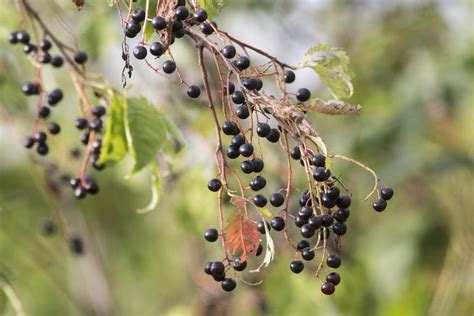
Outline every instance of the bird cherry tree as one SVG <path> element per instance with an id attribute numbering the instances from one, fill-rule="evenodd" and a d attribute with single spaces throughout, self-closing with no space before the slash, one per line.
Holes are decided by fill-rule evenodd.
<path id="1" fill-rule="evenodd" d="M 335 271 L 341 264 L 339 253 L 340 239 L 346 234 L 352 195 L 345 181 L 331 172 L 332 165 L 343 161 L 370 172 L 375 184 L 364 200 L 373 199 L 373 210 L 383 212 L 394 191 L 385 186 L 374 171 L 363 163 L 340 154 L 332 153 L 307 116 L 308 111 L 329 115 L 359 115 L 360 107 L 342 101 L 353 94 L 348 55 L 342 50 L 323 43 L 308 50 L 304 61 L 297 65 L 290 65 L 260 48 L 249 44 L 221 29 L 213 20 L 223 5 L 223 0 L 107 0 L 108 5 L 116 10 L 123 33 L 121 57 L 123 61 L 122 80 L 124 88 L 133 73 L 133 63 L 143 62 L 152 74 L 164 76 L 179 83 L 189 98 L 205 100 L 215 129 L 215 152 L 216 176 L 207 183 L 208 190 L 216 193 L 216 212 L 220 227 L 207 229 L 203 237 L 210 242 L 220 241 L 224 258 L 206 263 L 204 271 L 220 284 L 226 292 L 236 289 L 236 279 L 249 284 L 244 275 L 249 261 L 257 261 L 256 268 L 247 272 L 256 273 L 269 266 L 275 255 L 274 231 L 283 233 L 285 240 L 295 253 L 289 267 L 292 272 L 301 273 L 307 265 L 313 267 L 315 276 L 321 280 L 321 291 L 328 295 L 333 294 L 342 277 Z M 138 211 L 145 212 L 156 208 L 161 176 L 169 161 L 182 147 L 183 137 L 177 127 L 145 98 L 129 98 L 122 90 L 113 88 L 98 74 L 90 73 L 87 68 L 88 54 L 80 49 L 77 44 L 61 41 L 61 32 L 73 33 L 65 22 L 61 30 L 52 30 L 29 0 L 15 0 L 21 21 L 18 30 L 10 33 L 9 42 L 21 47 L 35 71 L 34 77 L 22 85 L 23 94 L 37 99 L 37 109 L 33 120 L 31 134 L 25 139 L 25 146 L 44 158 L 34 160 L 48 168 L 54 160 L 54 152 L 50 153 L 48 141 L 61 131 L 60 123 L 50 120 L 63 97 L 61 87 L 47 90 L 42 74 L 44 67 L 66 68 L 78 97 L 78 106 L 82 115 L 74 123 L 80 133 L 80 140 L 85 146 L 80 167 L 72 177 L 59 172 L 60 181 L 68 182 L 75 197 L 81 199 L 99 192 L 97 173 L 130 155 L 135 160 L 131 175 L 145 168 L 151 169 L 153 198 L 149 205 Z M 172 52 L 173 43 L 182 38 L 190 42 L 200 71 L 201 81 L 189 83 Z M 303 68 L 313 69 L 331 92 L 333 100 L 316 99 L 306 87 L 293 87 L 297 71 Z M 44 232 L 51 235 L 58 227 L 74 252 L 80 254 L 85 250 L 81 237 L 70 232 L 60 210 L 56 209 L 51 220 L 45 223 Z M 286 184 L 274 192 L 268 189 L 265 168 L 266 159 L 277 159 L 286 174 Z M 294 187 L 294 170 L 301 167 L 305 176 L 306 188 L 300 190 Z M 264 141 L 279 147 L 279 157 L 264 156 Z M 233 211 L 226 211 L 223 199 L 230 199 Z M 137 46 L 130 46 L 131 38 L 139 38 Z M 55 173 L 46 179 L 49 184 L 54 182 Z M 79 9 L 85 1 L 74 0 Z M 298 201 L 295 205 L 289 201 L 294 197 Z M 321 254 L 313 265 L 317 251 Z"/>

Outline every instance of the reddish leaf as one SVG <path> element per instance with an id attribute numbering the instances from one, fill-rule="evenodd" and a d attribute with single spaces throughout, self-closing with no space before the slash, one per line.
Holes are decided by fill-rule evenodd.
<path id="1" fill-rule="evenodd" d="M 226 230 L 226 237 L 227 245 L 231 254 L 235 256 L 241 253 L 241 261 L 246 261 L 247 257 L 247 252 L 249 252 L 253 255 L 255 255 L 260 241 L 260 235 L 256 224 L 241 215 L 239 210 L 235 210 L 228 218 L 228 224 Z"/>

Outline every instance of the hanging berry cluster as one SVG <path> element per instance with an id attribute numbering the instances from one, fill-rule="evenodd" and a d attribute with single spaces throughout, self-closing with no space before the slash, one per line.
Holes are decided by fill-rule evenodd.
<path id="1" fill-rule="evenodd" d="M 247 284 L 242 274 L 252 258 L 265 254 L 259 266 L 249 272 L 258 272 L 273 260 L 275 247 L 270 231 L 281 231 L 289 245 L 295 249 L 295 259 L 289 264 L 292 272 L 301 274 L 307 264 L 315 259 L 317 249 L 321 252 L 319 263 L 315 264 L 315 274 L 319 279 L 323 268 L 338 269 L 342 263 L 339 254 L 340 237 L 346 234 L 352 195 L 342 180 L 330 171 L 335 160 L 345 160 L 368 171 L 374 177 L 374 186 L 365 200 L 377 193 L 378 197 L 373 203 L 374 210 L 382 212 L 393 195 L 393 190 L 385 186 L 372 169 L 357 161 L 345 156 L 329 153 L 325 144 L 308 119 L 307 112 L 312 111 L 328 114 L 358 115 L 359 108 L 339 101 L 326 102 L 313 98 L 307 88 L 292 89 L 298 67 L 289 65 L 260 49 L 241 41 L 220 29 L 197 0 L 170 0 L 158 1 L 155 8 L 150 8 L 150 0 L 143 8 L 134 7 L 134 1 L 128 2 L 128 12 L 125 16 L 121 4 L 116 0 L 115 4 L 123 27 L 122 57 L 124 64 L 122 79 L 125 86 L 133 71 L 129 49 L 129 40 L 141 36 L 132 52 L 134 58 L 143 62 L 154 72 L 163 75 L 176 75 L 190 98 L 199 99 L 203 90 L 216 131 L 216 156 L 217 176 L 208 182 L 208 190 L 217 193 L 219 228 L 210 228 L 203 235 L 208 242 L 221 241 L 224 259 L 206 263 L 204 271 L 221 284 L 225 292 L 236 289 L 236 277 Z M 11 43 L 25 43 L 25 50 L 37 71 L 35 79 L 24 87 L 25 94 L 39 96 L 37 120 L 47 117 L 50 110 L 42 104 L 45 96 L 52 107 L 63 97 L 59 90 L 45 92 L 41 84 L 41 66 L 49 63 L 58 68 L 65 61 L 82 104 L 83 117 L 76 121 L 76 128 L 85 131 L 80 140 L 87 146 L 79 176 L 70 180 L 77 198 L 98 192 L 98 186 L 85 174 L 90 161 L 93 167 L 100 170 L 105 166 L 98 164 L 101 151 L 101 140 L 97 136 L 102 130 L 102 118 L 106 111 L 102 105 L 92 107 L 83 87 L 87 85 L 84 66 L 88 55 L 63 44 L 50 32 L 26 0 L 21 2 L 29 17 L 40 26 L 49 44 L 36 46 L 30 43 L 28 33 L 16 32 L 11 35 Z M 178 67 L 171 50 L 175 40 L 186 37 L 193 42 L 202 79 L 201 83 L 189 84 Z M 263 141 L 281 148 L 281 157 L 272 157 L 286 164 L 286 185 L 275 191 L 268 191 L 264 162 Z M 35 123 L 32 136 L 28 138 L 27 147 L 31 148 L 38 142 L 37 152 L 47 154 L 46 136 Z M 328 295 L 333 294 L 341 279 L 337 272 L 330 271 L 322 282 L 321 291 Z M 301 168 L 305 175 L 307 188 L 299 193 L 293 185 L 295 168 Z M 280 95 L 265 92 L 264 81 L 273 78 Z M 333 80 L 348 81 L 344 73 L 346 65 L 328 75 Z M 228 196 L 234 207 L 233 213 L 225 214 L 223 203 Z M 52 45 L 50 39 L 61 52 L 61 57 L 51 57 L 48 52 Z M 312 61 L 331 68 L 331 64 L 325 57 Z M 299 207 L 289 202 L 292 197 L 299 199 Z M 53 128 L 51 123 L 49 130 L 59 132 L 59 125 Z M 268 203 L 274 208 L 273 213 L 266 208 Z M 256 57 L 266 62 L 256 64 Z M 209 61 L 205 61 L 205 54 L 209 55 Z"/>

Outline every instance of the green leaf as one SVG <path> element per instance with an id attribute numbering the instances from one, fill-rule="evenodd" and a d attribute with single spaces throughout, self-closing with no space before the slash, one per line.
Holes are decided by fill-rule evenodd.
<path id="1" fill-rule="evenodd" d="M 352 74 L 349 69 L 350 59 L 346 52 L 338 48 L 335 48 L 325 43 L 320 43 L 320 44 L 308 50 L 306 54 L 306 60 L 301 67 L 310 68 L 314 70 L 318 74 L 329 89 L 334 98 L 348 98 L 352 96 L 353 92 L 353 86 L 351 80 Z"/>
<path id="2" fill-rule="evenodd" d="M 110 7 L 114 6 L 115 2 L 115 0 L 107 0 L 107 2 Z"/>
<path id="3" fill-rule="evenodd" d="M 224 0 L 200 0 L 199 3 L 202 9 L 203 8 L 207 12 L 209 21 L 210 20 L 214 18 L 214 17 L 218 15 L 220 11 L 224 4 Z"/>
<path id="4" fill-rule="evenodd" d="M 122 95 L 118 93 L 114 93 L 110 105 L 110 114 L 107 120 L 105 136 L 104 135 L 100 158 L 98 162 L 99 164 L 112 163 L 116 163 L 123 159 L 128 152 L 128 148 L 125 127 L 125 122 L 126 98 Z"/>
<path id="5" fill-rule="evenodd" d="M 155 158 L 161 148 L 166 141 L 168 123 L 163 114 L 150 104 L 148 100 L 142 97 L 128 99 L 127 106 L 127 113 L 125 123 L 125 128 L 127 137 L 129 152 L 135 160 L 135 164 L 132 170 L 132 174 L 142 169 Z"/>
<path id="6" fill-rule="evenodd" d="M 151 182 L 152 193 L 152 197 L 150 202 L 146 207 L 137 210 L 137 213 L 141 214 L 149 212 L 155 209 L 158 203 L 159 203 L 161 184 L 161 180 L 159 174 L 158 164 L 155 159 L 152 165 Z"/>

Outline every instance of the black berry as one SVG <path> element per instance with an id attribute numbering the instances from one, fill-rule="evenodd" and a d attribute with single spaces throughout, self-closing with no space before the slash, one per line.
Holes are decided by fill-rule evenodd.
<path id="1" fill-rule="evenodd" d="M 385 210 L 387 206 L 387 202 L 383 199 L 377 199 L 377 200 L 373 202 L 373 209 L 378 212 L 381 212 Z"/>
<path id="2" fill-rule="evenodd" d="M 41 118 L 47 118 L 49 116 L 50 112 L 50 108 L 46 106 L 41 106 L 38 112 L 38 116 Z"/>
<path id="3" fill-rule="evenodd" d="M 169 74 L 173 73 L 176 69 L 176 65 L 173 61 L 169 60 L 167 61 L 165 61 L 162 66 L 164 72 L 168 74 Z"/>
<path id="4" fill-rule="evenodd" d="M 233 291 L 236 287 L 236 281 L 234 279 L 230 278 L 226 278 L 222 281 L 221 286 L 223 290 L 228 292 Z"/>
<path id="5" fill-rule="evenodd" d="M 283 230 L 285 226 L 285 222 L 283 218 L 279 216 L 276 216 L 271 219 L 271 226 L 274 230 L 279 231 Z"/>
<path id="6" fill-rule="evenodd" d="M 309 90 L 305 88 L 302 88 L 298 90 L 296 94 L 296 98 L 301 102 L 304 102 L 309 100 L 311 96 L 311 94 Z"/>
<path id="7" fill-rule="evenodd" d="M 178 6 L 176 9 L 175 14 L 177 19 L 178 18 L 180 20 L 184 20 L 189 17 L 189 12 L 187 8 L 184 6 Z"/>
<path id="8" fill-rule="evenodd" d="M 146 15 L 144 10 L 142 9 L 134 9 L 132 13 L 132 19 L 137 22 L 143 22 L 145 19 L 145 15 Z"/>
<path id="9" fill-rule="evenodd" d="M 218 231 L 216 229 L 212 228 L 208 229 L 207 229 L 204 235 L 204 237 L 207 241 L 211 242 L 215 242 L 218 238 Z"/>
<path id="10" fill-rule="evenodd" d="M 303 262 L 299 261 L 300 260 L 294 260 L 296 261 L 292 261 L 290 265 L 290 268 L 292 272 L 297 274 L 302 272 L 304 270 L 304 266 Z"/>
<path id="11" fill-rule="evenodd" d="M 84 247 L 82 239 L 81 240 L 80 236 L 72 236 L 70 240 L 69 241 L 70 248 L 73 253 L 79 255 L 83 254 L 84 250 Z"/>
<path id="12" fill-rule="evenodd" d="M 257 132 L 258 136 L 263 137 L 267 137 L 269 134 L 271 130 L 271 126 L 266 123 L 259 123 L 257 127 Z"/>
<path id="13" fill-rule="evenodd" d="M 339 256 L 335 255 L 329 255 L 326 261 L 327 266 L 335 269 L 339 268 L 341 264 L 341 260 Z"/>
<path id="14" fill-rule="evenodd" d="M 257 177 L 251 180 L 249 184 L 249 185 L 253 191 L 258 191 L 262 189 L 266 186 L 266 182 L 267 183 L 265 178 L 261 176 L 257 176 Z M 254 165 L 254 170 L 255 168 L 255 163 Z"/>
<path id="15" fill-rule="evenodd" d="M 381 197 L 386 201 L 390 200 L 393 196 L 394 192 L 392 188 L 386 187 L 387 188 L 383 188 L 380 193 L 381 193 Z"/>
<path id="16" fill-rule="evenodd" d="M 326 295 L 330 295 L 334 293 L 335 291 L 335 285 L 333 283 L 329 282 L 324 282 L 321 287 L 321 289 L 322 293 Z"/>
<path id="17" fill-rule="evenodd" d="M 301 255 L 304 260 L 309 261 L 313 260 L 315 256 L 315 252 L 309 248 L 307 248 L 303 250 Z"/>
<path id="18" fill-rule="evenodd" d="M 88 54 L 82 51 L 79 51 L 74 54 L 74 61 L 79 64 L 85 64 L 87 62 L 88 58 Z"/>
<path id="19" fill-rule="evenodd" d="M 196 21 L 201 23 L 205 21 L 208 17 L 208 16 L 207 12 L 203 9 L 198 9 L 193 15 L 193 17 Z"/>
<path id="20" fill-rule="evenodd" d="M 275 143 L 279 141 L 280 137 L 280 131 L 279 133 L 278 129 L 273 128 L 269 131 L 271 132 L 266 136 L 267 140 L 271 142 L 271 143 Z"/>
<path id="21" fill-rule="evenodd" d="M 331 174 L 330 170 L 325 168 L 326 167 L 318 167 L 314 170 L 313 175 L 313 177 L 316 181 L 321 182 L 328 180 Z"/>
<path id="22" fill-rule="evenodd" d="M 326 281 L 331 283 L 335 285 L 337 285 L 339 284 L 341 280 L 340 275 L 336 272 L 330 272 L 326 277 Z"/>
<path id="23" fill-rule="evenodd" d="M 264 164 L 263 160 L 262 160 L 258 158 L 254 158 L 252 161 L 254 166 L 254 172 L 256 173 L 260 173 L 264 168 Z"/>
<path id="24" fill-rule="evenodd" d="M 235 91 L 232 95 L 232 101 L 236 104 L 243 104 L 245 101 L 245 97 L 242 91 Z"/>
<path id="25" fill-rule="evenodd" d="M 159 16 L 155 16 L 152 20 L 152 25 L 155 30 L 162 30 L 166 28 L 167 24 L 166 20 L 163 17 Z"/>
<path id="26" fill-rule="evenodd" d="M 351 198 L 349 196 L 345 195 L 341 195 L 337 198 L 336 202 L 338 207 L 341 208 L 348 208 L 351 204 Z"/>
<path id="27" fill-rule="evenodd" d="M 290 153 L 290 154 L 293 159 L 298 160 L 301 158 L 301 153 L 300 148 L 296 146 L 297 147 L 292 148 L 291 152 Z"/>
<path id="28" fill-rule="evenodd" d="M 231 121 L 225 121 L 222 126 L 222 131 L 223 129 L 224 134 L 229 135 L 236 135 L 240 133 L 238 126 L 235 122 Z"/>
<path id="29" fill-rule="evenodd" d="M 247 266 L 247 261 L 243 261 L 243 263 L 240 258 L 236 258 L 236 259 L 232 261 L 232 266 L 234 269 L 235 270 L 240 272 L 245 270 Z"/>
<path id="30" fill-rule="evenodd" d="M 53 56 L 51 60 L 51 65 L 56 68 L 58 68 L 62 66 L 64 62 L 62 57 L 60 56 Z"/>
<path id="31" fill-rule="evenodd" d="M 61 101 L 63 97 L 63 93 L 62 90 L 58 89 L 55 89 L 49 93 L 48 96 L 48 104 L 52 106 L 56 105 L 57 103 Z"/>
<path id="32" fill-rule="evenodd" d="M 245 56 L 241 56 L 236 62 L 235 64 L 236 66 L 239 70 L 243 70 L 247 69 L 250 65 L 250 60 Z"/>
<path id="33" fill-rule="evenodd" d="M 296 77 L 294 72 L 291 70 L 286 70 L 285 75 L 285 82 L 289 84 L 294 82 Z"/>
<path id="34" fill-rule="evenodd" d="M 255 196 L 254 195 L 253 201 L 257 207 L 264 207 L 267 203 L 267 198 L 264 196 L 260 194 L 259 194 Z"/>
<path id="35" fill-rule="evenodd" d="M 153 42 L 150 46 L 150 52 L 153 56 L 157 56 L 157 57 L 161 56 L 164 52 L 164 46 L 159 42 Z"/>
<path id="36" fill-rule="evenodd" d="M 284 196 L 280 193 L 275 193 L 271 195 L 270 200 L 270 204 L 275 207 L 279 207 L 279 206 L 283 205 L 284 201 Z"/>
<path id="37" fill-rule="evenodd" d="M 242 104 L 235 110 L 236 116 L 240 118 L 241 119 L 247 119 L 250 115 L 248 108 L 246 104 Z"/>
<path id="38" fill-rule="evenodd" d="M 244 157 L 249 157 L 253 154 L 254 150 L 254 149 L 253 145 L 249 143 L 245 143 L 240 146 L 239 149 L 240 154 Z"/>
<path id="39" fill-rule="evenodd" d="M 218 179 L 213 179 L 209 181 L 208 185 L 208 189 L 213 192 L 216 192 L 220 190 L 222 186 L 222 184 L 220 180 Z"/>
<path id="40" fill-rule="evenodd" d="M 227 45 L 222 49 L 222 53 L 225 57 L 229 59 L 234 58 L 236 54 L 236 50 L 234 46 L 232 45 Z"/>
<path id="41" fill-rule="evenodd" d="M 201 91 L 199 87 L 195 85 L 192 85 L 188 87 L 187 91 L 187 95 L 192 98 L 198 98 L 200 95 Z"/>
<path id="42" fill-rule="evenodd" d="M 254 169 L 252 161 L 243 161 L 240 166 L 242 171 L 247 174 L 253 173 Z"/>
<path id="43" fill-rule="evenodd" d="M 54 122 L 52 122 L 48 127 L 49 132 L 54 135 L 60 133 L 61 130 L 60 125 Z"/>
<path id="44" fill-rule="evenodd" d="M 138 45 L 140 46 L 136 46 L 133 50 L 133 53 L 135 57 L 135 58 L 140 59 L 140 60 L 145 58 L 147 55 L 147 49 L 142 45 Z"/>

